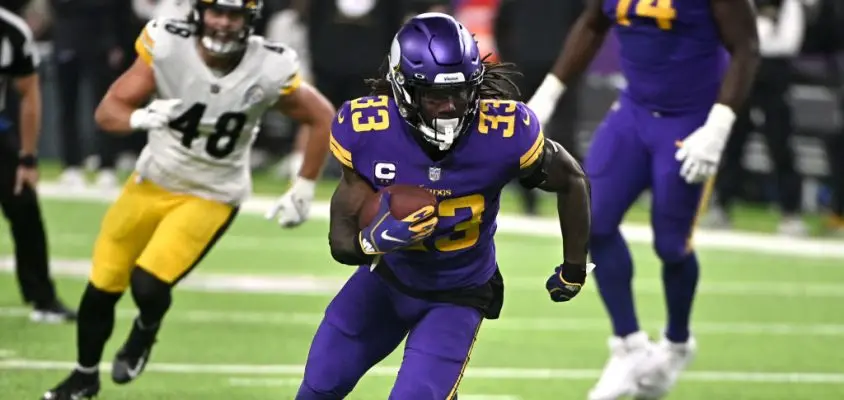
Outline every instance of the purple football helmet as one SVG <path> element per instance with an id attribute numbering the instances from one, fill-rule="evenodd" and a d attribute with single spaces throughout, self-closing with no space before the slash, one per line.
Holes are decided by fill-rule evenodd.
<path id="1" fill-rule="evenodd" d="M 451 16 L 443 13 L 425 13 L 412 18 L 401 28 L 393 39 L 389 56 L 389 70 L 387 77 L 392 87 L 394 98 L 403 117 L 408 123 L 422 133 L 424 139 L 444 151 L 450 148 L 456 138 L 466 130 L 476 116 L 479 106 L 479 90 L 482 80 L 484 68 L 477 45 L 471 33 Z"/>

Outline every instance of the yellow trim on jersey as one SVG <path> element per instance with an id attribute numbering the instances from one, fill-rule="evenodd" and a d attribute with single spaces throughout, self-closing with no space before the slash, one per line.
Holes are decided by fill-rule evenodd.
<path id="1" fill-rule="evenodd" d="M 693 239 L 700 217 L 707 212 L 708 206 L 714 191 L 715 177 L 710 177 L 704 184 L 703 190 L 694 217 L 690 231 L 687 237 L 686 250 L 688 254 L 693 251 Z"/>
<path id="2" fill-rule="evenodd" d="M 283 86 L 280 92 L 282 96 L 291 94 L 299 88 L 301 84 L 301 77 L 299 73 L 295 73 L 292 77 L 288 79 L 287 83 Z"/>
<path id="3" fill-rule="evenodd" d="M 477 326 L 467 353 L 459 374 L 456 381 L 448 395 L 447 394 L 446 400 L 452 400 L 456 398 L 458 388 L 464 375 L 466 369 L 470 360 L 471 355 L 475 344 L 476 343 L 478 334 L 483 320 L 479 321 Z"/>
<path id="4" fill-rule="evenodd" d="M 150 37 L 147 28 L 144 28 L 142 32 L 137 39 L 135 43 L 135 49 L 139 57 L 145 61 L 148 65 L 152 65 L 152 49 L 154 48 L 155 44 L 154 40 Z"/>
<path id="5" fill-rule="evenodd" d="M 530 167 L 539 157 L 544 149 L 544 134 L 541 129 L 535 141 L 529 150 L 523 154 L 520 158 L 520 169 L 524 169 Z"/>
<path id="6" fill-rule="evenodd" d="M 153 49 L 155 45 L 155 42 L 149 34 L 148 28 L 144 28 L 141 34 L 141 38 L 144 43 L 149 50 Z"/>
<path id="7" fill-rule="evenodd" d="M 352 153 L 341 146 L 332 133 L 330 133 L 330 149 L 336 159 L 348 168 L 353 168 L 352 159 Z"/>

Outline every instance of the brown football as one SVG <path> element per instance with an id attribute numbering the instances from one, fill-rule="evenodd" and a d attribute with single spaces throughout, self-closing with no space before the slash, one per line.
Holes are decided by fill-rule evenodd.
<path id="1" fill-rule="evenodd" d="M 436 206 L 437 202 L 436 198 L 432 193 L 425 189 L 417 186 L 397 184 L 383 188 L 379 192 L 374 192 L 370 195 L 366 199 L 359 215 L 359 227 L 362 229 L 370 224 L 378 211 L 380 206 L 381 192 L 387 191 L 391 194 L 390 203 L 390 209 L 392 216 L 398 219 L 402 219 L 410 215 L 414 212 L 426 206 Z"/>

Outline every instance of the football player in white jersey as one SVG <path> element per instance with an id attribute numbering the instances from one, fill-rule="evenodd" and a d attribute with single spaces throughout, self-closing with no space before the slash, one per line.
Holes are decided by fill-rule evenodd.
<path id="1" fill-rule="evenodd" d="M 251 192 L 249 153 L 262 115 L 272 107 L 309 126 L 311 133 L 300 175 L 275 208 L 283 225 L 294 226 L 306 219 L 315 183 L 327 156 L 330 126 L 335 110 L 319 92 L 299 79 L 295 51 L 251 34 L 261 8 L 261 0 L 197 0 L 187 21 L 154 19 L 147 24 L 136 42 L 137 60 L 111 87 L 96 110 L 96 122 L 107 132 L 148 131 L 148 142 L 137 162 L 136 170 L 104 217 L 94 248 L 92 271 L 80 304 L 77 334 L 78 365 L 67 378 L 45 394 L 42 399 L 87 399 L 100 391 L 98 365 L 114 324 L 116 302 L 129 286 L 139 311 L 128 337 L 113 360 L 112 379 L 120 385 L 134 380 L 144 369 L 163 318 L 171 303 L 171 288 L 195 266 L 231 223 L 240 204 Z"/>

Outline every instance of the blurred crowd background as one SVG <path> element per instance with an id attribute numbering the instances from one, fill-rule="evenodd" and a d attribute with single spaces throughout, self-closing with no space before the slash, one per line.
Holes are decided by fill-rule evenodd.
<path id="1" fill-rule="evenodd" d="M 795 236 L 807 235 L 806 214 L 822 215 L 825 233 L 844 236 L 844 85 L 844 0 L 755 0 L 763 60 L 747 110 L 742 109 L 726 153 L 710 212 L 701 223 L 711 227 L 730 228 L 736 203 L 771 207 L 781 214 L 779 233 Z M 336 105 L 369 92 L 362 80 L 376 74 L 388 51 L 393 34 L 408 16 L 427 11 L 451 12 L 475 34 L 483 50 L 496 59 L 516 63 L 525 76 L 518 82 L 526 102 L 555 61 L 568 31 L 587 0 L 266 0 L 257 33 L 295 47 L 303 62 L 303 76 L 317 86 Z M 83 186 L 117 187 L 120 171 L 132 168 L 134 158 L 144 144 L 143 134 L 121 139 L 98 132 L 93 122 L 93 108 L 113 81 L 135 59 L 134 40 L 147 20 L 156 16 L 183 17 L 190 11 L 190 0 L 3 0 L 4 6 L 23 15 L 36 35 L 42 55 L 41 74 L 44 105 L 40 158 L 61 164 L 60 183 L 70 189 Z M 618 69 L 617 43 L 611 36 L 586 75 L 573 84 L 545 131 L 578 155 L 585 153 L 593 131 L 625 83 Z M 253 169 L 285 180 L 301 164 L 300 148 L 304 139 L 290 120 L 279 114 L 268 114 L 254 150 Z M 535 192 L 520 193 L 524 213 L 536 213 L 538 198 Z M 325 179 L 335 178 L 340 170 L 334 164 L 325 171 Z M 87 180 L 86 171 L 96 170 L 94 181 Z"/>

